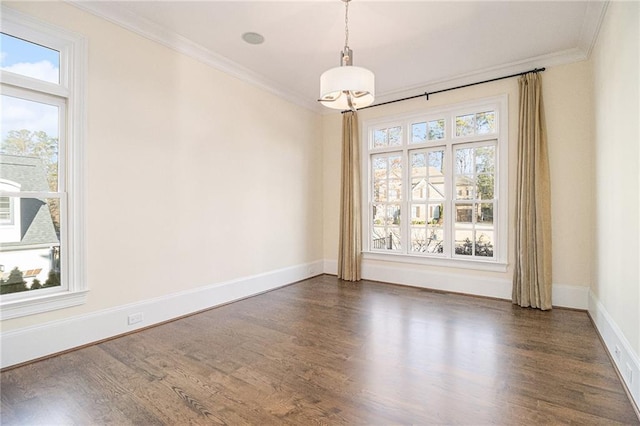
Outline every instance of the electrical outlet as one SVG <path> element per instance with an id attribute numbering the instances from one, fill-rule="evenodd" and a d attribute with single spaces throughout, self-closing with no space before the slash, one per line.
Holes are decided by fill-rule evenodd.
<path id="1" fill-rule="evenodd" d="M 143 321 L 144 317 L 142 312 L 140 312 L 138 313 L 130 314 L 128 317 L 128 325 L 131 325 L 139 323 Z"/>
<path id="2" fill-rule="evenodd" d="M 620 361 L 621 359 L 621 351 L 618 345 L 615 345 L 614 350 L 614 354 L 617 360 Z"/>

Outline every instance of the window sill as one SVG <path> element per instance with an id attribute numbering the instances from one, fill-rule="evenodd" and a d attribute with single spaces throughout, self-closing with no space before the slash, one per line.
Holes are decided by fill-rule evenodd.
<path id="1" fill-rule="evenodd" d="M 508 264 L 506 262 L 473 260 L 442 258 L 427 257 L 412 255 L 393 253 L 386 253 L 366 251 L 362 253 L 364 260 L 375 260 L 391 262 L 405 263 L 443 267 L 496 272 L 506 272 Z"/>
<path id="2" fill-rule="evenodd" d="M 64 292 L 52 294 L 26 299 L 2 302 L 0 305 L 0 320 L 4 320 L 56 310 L 83 304 L 86 302 L 87 290 L 72 292 Z"/>

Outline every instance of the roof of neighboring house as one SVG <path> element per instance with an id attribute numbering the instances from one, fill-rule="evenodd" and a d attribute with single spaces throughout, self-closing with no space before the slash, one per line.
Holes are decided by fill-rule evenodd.
<path id="1" fill-rule="evenodd" d="M 45 199 L 35 198 L 20 198 L 20 228 L 21 242 L 2 242 L 2 246 L 14 249 L 32 245 L 47 244 L 59 245 L 59 239 L 56 233 L 49 208 Z M 20 191 L 28 191 L 49 192 L 49 187 L 47 181 L 46 170 L 44 165 L 40 159 L 32 157 L 27 157 L 2 154 L 0 158 L 0 178 L 17 183 L 21 185 Z"/>

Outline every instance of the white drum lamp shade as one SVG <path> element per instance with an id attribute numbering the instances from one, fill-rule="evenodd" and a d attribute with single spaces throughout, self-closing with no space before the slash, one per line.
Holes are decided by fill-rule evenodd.
<path id="1" fill-rule="evenodd" d="M 335 109 L 345 110 L 355 108 L 361 108 L 369 105 L 373 103 L 375 94 L 375 78 L 373 72 L 367 69 L 360 67 L 346 65 L 327 70 L 321 75 L 320 88 L 320 101 L 324 106 Z M 349 96 L 351 99 L 351 106 L 349 103 Z"/>
<path id="2" fill-rule="evenodd" d="M 340 53 L 340 66 L 327 70 L 321 75 L 320 88 L 320 97 L 319 102 L 328 108 L 353 111 L 367 106 L 373 103 L 375 94 L 375 78 L 373 72 L 365 68 L 353 66 L 353 51 L 349 48 L 348 41 L 349 36 L 348 25 L 348 8 L 350 0 L 342 0 L 345 5 L 345 42 L 343 50 Z"/>

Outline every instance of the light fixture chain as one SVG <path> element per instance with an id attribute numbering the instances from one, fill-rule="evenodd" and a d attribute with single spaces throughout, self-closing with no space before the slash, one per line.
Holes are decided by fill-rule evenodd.
<path id="1" fill-rule="evenodd" d="M 348 47 L 349 34 L 348 25 L 348 12 L 349 4 L 350 0 L 343 0 L 345 3 L 345 51 L 347 51 Z"/>

